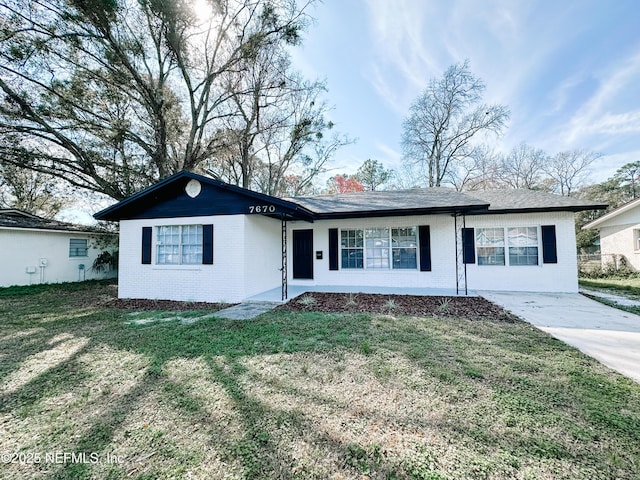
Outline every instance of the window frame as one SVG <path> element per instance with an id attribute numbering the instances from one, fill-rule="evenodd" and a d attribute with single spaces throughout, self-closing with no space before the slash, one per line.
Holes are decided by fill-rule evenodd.
<path id="1" fill-rule="evenodd" d="M 155 255 L 155 264 L 163 266 L 196 265 L 202 265 L 204 256 L 203 241 L 203 224 L 187 224 L 173 225 L 159 225 L 155 227 Z M 193 235 L 193 232 L 185 232 L 185 229 L 192 229 L 196 228 L 195 236 L 199 243 L 187 243 L 184 241 L 185 235 Z M 166 237 L 177 237 L 178 243 L 164 243 Z M 161 247 L 173 247 L 176 251 L 168 253 L 161 252 Z M 171 258 L 173 255 L 177 258 L 176 262 L 159 261 L 162 257 Z M 195 256 L 195 261 L 185 261 L 185 254 L 192 257 Z M 163 233 L 162 229 L 172 229 L 167 233 Z M 186 247 L 193 251 L 189 252 L 185 252 Z M 171 230 L 177 228 L 177 233 Z"/>
<path id="2" fill-rule="evenodd" d="M 476 228 L 475 236 L 476 260 L 478 266 L 507 266 L 506 232 L 504 227 L 488 227 L 484 228 Z M 502 238 L 501 245 L 492 244 L 481 242 L 480 233 L 486 231 L 490 230 L 495 232 L 500 231 L 502 232 Z M 497 259 L 501 257 L 503 262 L 486 263 L 480 259 L 491 258 L 493 257 Z M 502 255 L 496 254 L 492 255 L 488 254 L 481 254 L 488 250 L 492 249 L 496 249 L 494 250 L 502 249 Z M 498 238 L 491 238 L 495 242 Z M 484 238 L 487 238 L 486 234 Z"/>
<path id="3" fill-rule="evenodd" d="M 541 261 L 542 247 L 541 225 L 526 225 L 524 226 L 488 227 L 475 227 L 475 243 L 476 263 L 478 266 L 487 267 L 493 266 L 498 267 L 529 267 L 540 266 L 544 263 Z M 509 231 L 515 229 L 535 229 L 536 241 L 536 245 L 510 245 Z M 511 263 L 511 249 L 517 248 L 536 248 L 537 252 L 536 259 L 536 263 Z M 479 239 L 480 232 L 486 230 L 502 230 L 502 246 L 498 246 L 482 245 Z M 484 249 L 495 248 L 503 248 L 503 263 L 481 263 L 480 259 L 488 256 L 481 254 L 483 247 Z"/>
<path id="4" fill-rule="evenodd" d="M 509 266 L 538 266 L 540 263 L 540 247 L 541 237 L 538 226 L 534 227 L 528 226 L 530 227 L 509 227 L 505 228 L 507 248 L 507 255 L 509 263 Z M 512 238 L 510 234 L 512 230 L 522 230 L 520 229 L 533 230 L 535 233 L 535 245 L 531 244 L 525 245 L 511 245 L 510 241 Z M 530 249 L 535 247 L 536 253 L 535 257 L 529 254 L 519 255 L 515 254 L 516 257 L 535 258 L 535 263 L 512 263 L 511 254 L 512 249 Z"/>
<path id="5" fill-rule="evenodd" d="M 347 229 L 340 229 L 340 265 L 341 269 L 350 270 L 359 270 L 364 269 L 365 265 L 364 253 L 365 247 L 364 229 L 352 228 Z M 355 261 L 356 265 L 360 262 L 361 266 L 344 266 L 344 251 L 356 253 L 360 250 L 360 258 L 356 257 Z M 362 232 L 359 239 L 357 232 Z M 354 233 L 354 235 L 349 235 L 350 231 Z M 342 244 L 346 239 L 346 245 Z M 353 246 L 350 241 L 350 240 L 353 240 Z M 347 234 L 345 238 L 343 232 Z"/>
<path id="6" fill-rule="evenodd" d="M 89 255 L 89 240 L 85 238 L 69 238 L 69 258 L 87 258 Z M 77 241 L 83 241 L 85 246 L 82 248 L 74 247 L 75 252 L 72 256 L 72 242 Z M 84 254 L 77 253 L 83 249 Z"/>
<path id="7" fill-rule="evenodd" d="M 361 271 L 365 270 L 386 272 L 393 271 L 419 271 L 420 262 L 419 251 L 419 242 L 418 226 L 375 226 L 356 228 L 339 228 L 339 269 L 347 271 Z M 414 250 L 414 265 L 410 267 L 394 267 L 394 252 L 407 249 Z M 361 251 L 361 266 L 345 266 L 344 261 L 344 251 Z M 404 238 L 412 236 L 399 234 L 403 230 L 413 230 L 414 246 L 393 246 L 394 238 Z M 358 238 L 356 234 L 345 238 L 342 234 L 347 232 L 361 232 L 361 246 L 355 246 L 349 245 L 349 239 Z M 374 256 L 370 254 L 378 250 L 386 252 L 386 256 Z M 379 231 L 386 231 L 386 236 L 370 236 L 374 232 L 379 233 Z M 382 245 L 375 244 L 382 239 Z M 377 259 L 380 265 L 373 265 Z M 346 238 L 347 246 L 343 245 Z M 398 234 L 394 235 L 395 230 Z"/>

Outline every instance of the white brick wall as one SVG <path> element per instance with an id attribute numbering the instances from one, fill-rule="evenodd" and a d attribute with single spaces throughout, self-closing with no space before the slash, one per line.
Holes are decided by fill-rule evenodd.
<path id="1" fill-rule="evenodd" d="M 246 215 L 245 220 L 245 233 L 244 237 L 245 255 L 245 296 L 249 297 L 268 290 L 281 286 L 281 221 L 259 215 Z"/>
<path id="2" fill-rule="evenodd" d="M 600 226 L 601 252 L 603 255 L 603 262 L 611 262 L 613 258 L 606 256 L 613 254 L 624 255 L 635 270 L 640 270 L 640 250 L 636 249 L 634 234 L 634 230 L 640 229 L 640 223 L 631 224 L 608 226 Z"/>
<path id="3" fill-rule="evenodd" d="M 119 298 L 141 298 L 192 301 L 215 301 L 238 302 L 245 298 L 244 216 L 238 215 L 229 216 L 197 217 L 170 219 L 127 220 L 120 221 L 120 245 Z M 153 229 L 152 244 L 152 263 L 148 265 L 141 264 L 141 246 L 142 226 L 154 227 L 164 225 L 186 225 L 188 224 L 213 224 L 214 252 L 213 265 L 156 265 L 156 228 Z"/>
<path id="4" fill-rule="evenodd" d="M 224 216 L 122 221 L 120 227 L 120 266 L 119 297 L 124 298 L 144 298 L 192 301 L 218 301 L 237 302 L 264 291 L 279 287 L 281 254 L 280 221 L 260 216 L 231 215 Z M 456 288 L 454 225 L 453 217 L 447 215 L 434 215 L 340 220 L 326 220 L 313 223 L 301 222 L 288 222 L 288 277 L 290 285 L 388 286 L 414 288 Z M 468 216 L 466 226 L 475 228 L 556 225 L 558 264 L 542 264 L 535 266 L 489 266 L 467 265 L 468 285 L 471 290 L 495 290 L 573 292 L 577 291 L 577 272 L 573 213 L 546 213 L 540 214 Z M 421 272 L 417 270 L 329 270 L 328 229 L 334 228 L 406 227 L 430 225 L 432 272 Z M 210 224 L 214 224 L 214 265 L 168 266 L 156 265 L 156 229 L 153 230 L 152 265 L 141 265 L 141 238 L 143 226 L 194 224 Z M 314 260 L 314 280 L 292 279 L 292 231 L 296 229 L 314 229 L 314 251 L 323 251 L 322 260 Z"/>
<path id="5" fill-rule="evenodd" d="M 314 251 L 323 251 L 323 260 L 314 260 L 314 280 L 292 279 L 292 249 L 289 247 L 289 284 L 294 285 L 339 285 L 380 286 L 418 288 L 443 288 L 452 289 L 456 287 L 454 220 L 449 214 L 428 216 L 386 217 L 377 218 L 317 221 L 312 224 L 304 222 L 289 222 L 289 239 L 293 229 L 314 229 Z M 467 265 L 468 287 L 475 290 L 535 291 L 540 292 L 576 292 L 578 287 L 574 224 L 574 214 L 566 212 L 554 213 L 471 216 L 466 217 L 466 226 L 471 228 L 533 226 L 556 225 L 558 264 L 543 264 L 540 231 L 539 238 L 540 264 L 536 266 L 489 266 Z M 329 270 L 328 245 L 328 229 L 333 228 L 401 227 L 430 225 L 432 272 L 421 272 L 417 270 Z"/>
<path id="6" fill-rule="evenodd" d="M 292 268 L 292 249 L 290 245 L 288 260 L 290 285 L 347 285 L 370 286 L 386 286 L 416 288 L 455 288 L 455 272 L 454 223 L 452 217 L 447 215 L 437 215 L 433 216 L 416 216 L 317 221 L 313 223 L 299 222 L 290 222 L 288 234 L 291 240 L 293 229 L 314 229 L 314 251 L 323 251 L 323 260 L 316 260 L 314 254 L 314 280 L 293 279 Z M 329 271 L 328 229 L 334 228 L 413 227 L 411 226 L 430 225 L 432 272 L 421 272 L 417 270 L 381 270 L 341 269 L 337 271 Z"/>
<path id="7" fill-rule="evenodd" d="M 539 266 L 492 266 L 472 264 L 467 265 L 468 287 L 474 290 L 523 291 L 538 292 L 578 292 L 577 273 L 577 262 L 575 240 L 574 213 L 565 212 L 553 213 L 548 213 L 467 216 L 465 226 L 475 228 L 506 227 L 538 227 L 545 225 L 556 225 L 557 250 L 558 264 L 542 264 L 541 232 L 538 228 L 539 252 Z"/>
<path id="8" fill-rule="evenodd" d="M 634 234 L 634 229 L 640 229 L 640 210 L 637 206 L 625 212 L 623 212 L 610 219 L 603 222 L 598 228 L 600 232 L 601 246 L 601 253 L 604 255 L 609 255 L 613 254 L 624 255 L 634 269 L 640 270 L 640 250 L 636 249 Z M 602 261 L 612 261 L 605 256 Z"/>
<path id="9" fill-rule="evenodd" d="M 71 238 L 78 239 L 88 239 L 88 246 L 92 245 L 91 238 L 89 234 L 58 231 L 40 231 L 24 229 L 0 229 L 0 286 L 23 285 L 46 283 L 72 282 L 85 279 L 102 278 L 106 275 L 91 270 L 91 265 L 100 251 L 94 248 L 89 248 L 88 257 L 69 257 L 69 242 Z M 41 271 L 38 261 L 43 258 L 49 262 Z M 27 274 L 27 267 L 35 267 L 35 273 Z M 84 265 L 84 272 L 79 270 L 80 263 Z"/>

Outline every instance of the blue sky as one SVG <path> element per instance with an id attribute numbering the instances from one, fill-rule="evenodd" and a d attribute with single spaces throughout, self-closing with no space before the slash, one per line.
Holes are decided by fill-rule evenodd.
<path id="1" fill-rule="evenodd" d="M 391 169 L 400 165 L 402 123 L 412 102 L 432 78 L 441 76 L 448 66 L 469 59 L 472 72 L 486 83 L 486 102 L 506 104 L 511 110 L 509 126 L 495 146 L 503 152 L 524 141 L 551 154 L 567 149 L 582 148 L 602 153 L 604 157 L 593 166 L 592 181 L 606 180 L 620 165 L 640 159 L 640 3 L 636 0 L 555 0 L 549 1 L 501 0 L 327 0 L 310 11 L 317 21 L 306 33 L 304 45 L 293 52 L 294 64 L 309 78 L 325 78 L 329 87 L 328 99 L 335 107 L 331 115 L 339 130 L 358 139 L 357 143 L 339 151 L 333 165 L 335 173 L 352 172 L 367 158 L 378 159 Z"/>

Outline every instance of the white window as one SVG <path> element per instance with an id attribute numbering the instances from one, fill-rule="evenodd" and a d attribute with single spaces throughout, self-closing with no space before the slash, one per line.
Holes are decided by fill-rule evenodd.
<path id="1" fill-rule="evenodd" d="M 411 227 L 409 228 L 396 228 L 392 229 L 392 247 L 393 269 L 417 269 L 417 227 Z"/>
<path id="2" fill-rule="evenodd" d="M 203 239 L 202 230 L 202 225 L 183 225 L 179 226 L 161 226 L 157 227 L 157 264 L 202 264 L 202 243 Z"/>
<path id="3" fill-rule="evenodd" d="M 376 227 L 376 228 L 341 230 L 341 269 L 417 269 L 417 227 L 393 228 Z"/>
<path id="4" fill-rule="evenodd" d="M 479 228 L 476 232 L 477 256 L 478 265 L 505 265 L 505 255 L 504 228 Z"/>
<path id="5" fill-rule="evenodd" d="M 69 257 L 88 257 L 88 239 L 70 239 L 69 246 Z"/>
<path id="6" fill-rule="evenodd" d="M 478 265 L 498 265 L 521 266 L 539 265 L 539 242 L 538 227 L 510 227 L 508 228 L 482 228 L 476 229 L 477 258 Z M 505 245 L 508 251 L 505 257 Z"/>
<path id="7" fill-rule="evenodd" d="M 640 249 L 640 229 L 635 229 L 633 230 L 634 238 L 634 250 L 639 251 Z"/>
<path id="8" fill-rule="evenodd" d="M 538 265 L 538 234 L 537 227 L 516 227 L 507 229 L 509 252 L 509 265 L 515 266 L 518 265 Z"/>
<path id="9" fill-rule="evenodd" d="M 341 264 L 343 269 L 351 269 L 355 268 L 359 269 L 363 268 L 363 256 L 364 234 L 363 230 L 351 229 L 353 230 L 341 230 Z"/>
<path id="10" fill-rule="evenodd" d="M 367 269 L 389 269 L 389 229 L 385 228 L 372 228 L 365 231 L 365 237 L 366 253 L 365 251 L 366 265 Z"/>

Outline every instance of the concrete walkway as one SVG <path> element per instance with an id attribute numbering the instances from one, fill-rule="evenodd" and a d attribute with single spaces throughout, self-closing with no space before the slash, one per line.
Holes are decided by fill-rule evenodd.
<path id="1" fill-rule="evenodd" d="M 241 320 L 252 319 L 272 309 L 281 304 L 281 302 L 246 302 L 218 311 L 214 315 L 218 318 L 237 320 Z"/>
<path id="2" fill-rule="evenodd" d="M 629 313 L 604 305 L 579 294 L 550 294 L 499 292 L 477 292 L 483 297 L 501 306 L 542 330 L 589 355 L 611 368 L 640 383 L 640 316 Z"/>
<path id="3" fill-rule="evenodd" d="M 580 292 L 587 295 L 596 296 L 610 301 L 623 306 L 629 306 L 640 307 L 640 301 L 623 295 L 624 294 L 611 293 L 606 291 L 586 288 L 581 287 Z"/>

